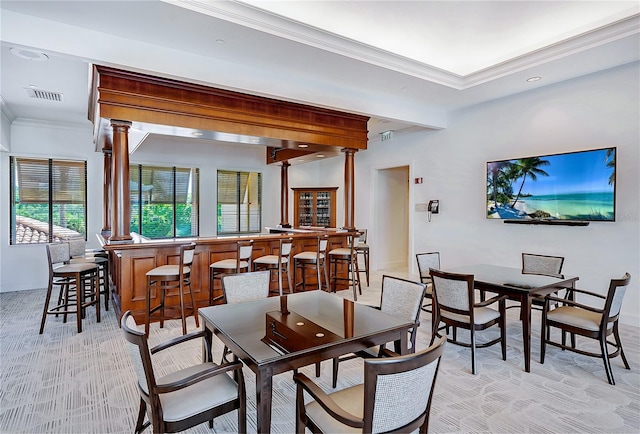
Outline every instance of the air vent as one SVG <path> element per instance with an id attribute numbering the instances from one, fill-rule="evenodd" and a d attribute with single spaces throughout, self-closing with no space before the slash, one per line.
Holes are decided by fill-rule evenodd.
<path id="1" fill-rule="evenodd" d="M 29 88 L 25 88 L 29 97 L 37 99 L 52 101 L 63 102 L 63 94 L 58 92 L 46 91 L 38 89 Z"/>

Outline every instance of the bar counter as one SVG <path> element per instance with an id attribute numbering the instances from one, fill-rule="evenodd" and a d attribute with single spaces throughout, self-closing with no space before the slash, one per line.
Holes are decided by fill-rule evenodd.
<path id="1" fill-rule="evenodd" d="M 335 248 L 347 247 L 347 236 L 351 233 L 332 229 L 313 228 L 305 227 L 288 229 L 274 227 L 265 229 L 271 233 L 265 233 L 249 235 L 166 239 L 158 240 L 150 240 L 134 235 L 134 243 L 122 244 L 104 244 L 103 248 L 109 253 L 113 302 L 119 317 L 126 311 L 130 309 L 137 321 L 144 321 L 147 292 L 147 282 L 146 273 L 153 268 L 164 265 L 179 263 L 179 247 L 195 241 L 196 247 L 191 274 L 191 287 L 198 307 L 206 307 L 209 302 L 209 265 L 217 260 L 236 258 L 237 240 L 254 240 L 252 258 L 273 254 L 278 254 L 279 240 L 283 238 L 293 238 L 293 249 L 291 257 L 297 253 L 304 251 L 315 251 L 317 247 L 317 236 L 329 234 L 328 251 Z M 177 319 L 179 316 L 179 305 L 178 290 L 166 292 L 166 305 L 173 307 Z M 316 282 L 315 273 L 309 273 L 307 281 L 312 288 Z M 220 283 L 216 280 L 214 290 L 214 297 L 221 295 Z M 278 286 L 274 272 L 271 281 L 271 289 L 277 292 Z M 154 292 L 150 293 L 152 306 L 157 304 L 159 295 Z M 339 277 L 346 277 L 347 272 L 346 267 L 339 267 L 338 272 Z M 300 282 L 301 276 L 295 277 L 292 263 L 292 280 Z M 284 292 L 289 291 L 285 283 Z"/>

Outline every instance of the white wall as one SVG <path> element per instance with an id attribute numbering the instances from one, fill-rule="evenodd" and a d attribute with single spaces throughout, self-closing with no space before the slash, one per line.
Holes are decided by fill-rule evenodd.
<path id="1" fill-rule="evenodd" d="M 0 292 L 46 287 L 48 276 L 48 269 L 44 245 L 9 245 L 9 199 L 8 172 L 10 155 L 50 158 L 86 159 L 88 163 L 88 183 L 87 187 L 88 213 L 87 229 L 89 246 L 98 247 L 96 235 L 102 227 L 103 154 L 94 151 L 91 126 L 84 127 L 17 120 L 12 123 L 11 153 L 0 152 Z M 248 170 L 263 172 L 263 226 L 279 224 L 280 168 L 276 166 L 265 166 L 266 157 L 265 148 L 247 145 L 241 146 L 213 144 L 207 141 L 156 136 L 143 143 L 130 158 L 131 163 L 170 165 L 200 168 L 200 196 L 201 200 L 200 229 L 201 236 L 216 236 L 216 169 Z"/>
<path id="2" fill-rule="evenodd" d="M 475 263 L 491 263 L 520 268 L 520 254 L 524 251 L 565 256 L 564 273 L 580 276 L 578 287 L 605 293 L 610 279 L 620 277 L 627 271 L 633 276 L 622 309 L 622 320 L 640 327 L 640 224 L 640 135 L 639 120 L 640 70 L 638 62 L 625 66 L 451 113 L 447 130 L 409 134 L 396 134 L 392 140 L 370 144 L 369 150 L 356 154 L 356 219 L 359 225 L 377 231 L 370 220 L 372 203 L 378 197 L 369 197 L 372 167 L 409 159 L 413 177 L 424 177 L 424 185 L 410 184 L 413 203 L 424 203 L 431 199 L 440 199 L 440 213 L 427 222 L 426 213 L 412 211 L 412 255 L 421 251 L 441 251 L 443 268 Z M 587 227 L 510 225 L 485 218 L 485 161 L 597 148 L 617 145 L 617 173 L 616 222 L 593 222 Z M 372 237 L 370 244 L 373 256 L 376 249 L 384 248 Z"/>

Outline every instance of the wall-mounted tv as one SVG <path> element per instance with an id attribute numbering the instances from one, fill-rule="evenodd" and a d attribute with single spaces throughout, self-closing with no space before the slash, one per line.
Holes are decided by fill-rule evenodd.
<path id="1" fill-rule="evenodd" d="M 486 175 L 487 197 L 487 218 L 507 219 L 565 220 L 578 221 L 615 221 L 616 147 L 607 148 L 488 162 Z"/>

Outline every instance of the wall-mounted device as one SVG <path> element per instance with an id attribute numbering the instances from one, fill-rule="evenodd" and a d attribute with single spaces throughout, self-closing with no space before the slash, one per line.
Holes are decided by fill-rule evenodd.
<path id="1" fill-rule="evenodd" d="M 431 215 L 434 214 L 438 214 L 439 212 L 439 200 L 430 200 L 428 203 L 427 209 L 428 213 L 428 220 L 430 223 L 431 219 Z"/>

